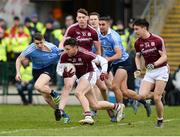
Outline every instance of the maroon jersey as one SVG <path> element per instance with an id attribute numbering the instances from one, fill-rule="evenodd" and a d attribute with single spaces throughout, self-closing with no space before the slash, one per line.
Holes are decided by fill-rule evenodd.
<path id="1" fill-rule="evenodd" d="M 69 57 L 67 54 L 67 53 L 62 54 L 61 56 L 60 63 L 71 63 L 75 66 L 76 70 L 76 74 L 77 78 L 79 78 L 83 75 L 89 72 L 90 72 L 94 71 L 91 61 L 96 58 L 96 55 L 93 53 L 86 50 L 84 50 L 78 49 L 78 51 L 76 55 L 72 57 Z"/>
<path id="2" fill-rule="evenodd" d="M 159 49 L 161 51 L 165 48 L 163 39 L 159 36 L 152 34 L 150 34 L 150 37 L 146 39 L 138 38 L 135 43 L 135 46 L 136 52 L 141 54 L 142 55 L 143 55 L 145 61 L 145 65 L 154 63 L 156 61 L 161 57 L 159 53 Z M 164 62 L 164 63 L 158 66 L 156 66 L 156 68 L 164 66 L 168 63 L 166 62 Z"/>
<path id="3" fill-rule="evenodd" d="M 93 43 L 93 41 L 98 41 L 99 39 L 98 40 L 98 35 L 95 29 L 94 29 L 90 26 L 88 24 L 87 28 L 80 28 L 78 24 L 79 23 L 74 23 L 76 24 L 71 25 L 67 30 L 65 34 L 65 37 L 70 37 L 74 38 L 78 41 L 78 45 L 83 48 L 84 48 L 89 51 L 92 51 Z"/>

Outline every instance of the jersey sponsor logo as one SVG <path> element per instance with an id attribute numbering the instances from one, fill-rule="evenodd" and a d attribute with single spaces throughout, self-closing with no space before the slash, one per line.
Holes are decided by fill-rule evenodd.
<path id="1" fill-rule="evenodd" d="M 155 46 L 154 48 L 148 49 L 143 48 L 141 49 L 141 53 L 145 54 L 153 52 L 157 50 L 157 48 Z"/>
<path id="2" fill-rule="evenodd" d="M 76 37 L 76 38 L 79 42 L 86 41 L 91 41 L 93 39 L 89 37 L 87 38 L 83 38 L 80 36 Z"/>

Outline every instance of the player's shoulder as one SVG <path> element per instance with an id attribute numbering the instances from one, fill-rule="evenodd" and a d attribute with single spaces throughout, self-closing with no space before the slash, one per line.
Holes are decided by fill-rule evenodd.
<path id="1" fill-rule="evenodd" d="M 120 36 L 117 32 L 112 29 L 108 30 L 111 31 L 109 33 L 111 36 L 113 40 L 120 40 L 121 42 L 121 37 Z"/>
<path id="2" fill-rule="evenodd" d="M 88 24 L 87 29 L 94 33 L 97 33 L 98 34 L 97 30 Z"/>
<path id="3" fill-rule="evenodd" d="M 52 48 L 57 48 L 57 46 L 52 43 L 45 41 L 45 45 Z"/>
<path id="4" fill-rule="evenodd" d="M 78 23 L 75 23 L 71 25 L 67 28 L 67 31 L 76 30 L 78 27 Z"/>
<path id="5" fill-rule="evenodd" d="M 153 39 L 157 41 L 164 41 L 162 37 L 158 35 L 151 33 Z"/>
<path id="6" fill-rule="evenodd" d="M 95 56 L 97 55 L 92 52 L 85 49 L 81 47 L 79 47 L 78 50 L 80 54 L 80 55 L 84 55 L 82 54 L 91 56 Z"/>
<path id="7" fill-rule="evenodd" d="M 26 49 L 26 50 L 31 51 L 32 51 L 36 50 L 36 46 L 35 43 L 31 43 Z"/>
<path id="8" fill-rule="evenodd" d="M 62 52 L 61 55 L 61 59 L 63 57 L 67 57 L 68 56 L 66 52 Z"/>

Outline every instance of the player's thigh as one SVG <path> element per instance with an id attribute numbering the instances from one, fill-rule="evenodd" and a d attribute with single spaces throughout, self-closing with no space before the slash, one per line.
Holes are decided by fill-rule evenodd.
<path id="1" fill-rule="evenodd" d="M 147 81 L 143 80 L 140 86 L 139 92 L 139 96 L 140 95 L 144 97 L 146 97 L 151 91 L 154 87 L 154 83 Z"/>
<path id="2" fill-rule="evenodd" d="M 162 95 L 165 89 L 167 82 L 166 81 L 158 80 L 156 82 L 155 80 L 155 85 L 154 94 L 158 95 Z"/>
<path id="3" fill-rule="evenodd" d="M 118 87 L 121 88 L 122 86 L 126 86 L 127 88 L 127 83 L 124 83 L 125 85 L 122 84 L 123 81 L 127 81 L 127 74 L 126 70 L 122 69 L 118 69 L 115 74 L 114 79 L 113 77 L 113 82 L 112 83 L 120 86 Z"/>
<path id="4" fill-rule="evenodd" d="M 64 88 L 70 90 L 71 91 L 75 82 L 76 78 L 75 74 L 73 77 L 68 78 L 64 78 Z"/>
<path id="5" fill-rule="evenodd" d="M 97 87 L 102 91 L 106 91 L 107 89 L 107 87 L 104 81 L 101 81 L 99 78 L 96 83 Z"/>
<path id="6" fill-rule="evenodd" d="M 35 87 L 38 87 L 36 86 L 41 87 L 45 85 L 48 85 L 51 78 L 49 75 L 42 73 L 44 74 L 41 74 L 38 78 L 35 83 Z"/>
<path id="7" fill-rule="evenodd" d="M 79 80 L 78 83 L 78 84 L 75 90 L 76 95 L 82 94 L 85 95 L 91 88 L 91 86 L 88 80 L 84 78 L 83 78 Z"/>

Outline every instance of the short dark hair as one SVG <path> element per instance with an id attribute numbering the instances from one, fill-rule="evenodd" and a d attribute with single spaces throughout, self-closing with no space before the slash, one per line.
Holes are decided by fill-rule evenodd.
<path id="1" fill-rule="evenodd" d="M 138 26 L 146 27 L 148 31 L 149 27 L 149 24 L 147 20 L 145 19 L 136 19 L 133 24 L 134 27 L 135 25 Z"/>
<path id="2" fill-rule="evenodd" d="M 110 22 L 111 18 L 108 16 L 103 16 L 98 19 L 101 21 L 105 21 Z"/>
<path id="3" fill-rule="evenodd" d="M 16 21 L 14 20 L 20 21 L 20 20 L 19 16 L 14 16 L 13 20 Z"/>
<path id="4" fill-rule="evenodd" d="M 75 46 L 77 45 L 77 40 L 74 38 L 68 37 L 70 38 L 68 38 L 65 40 L 63 46 L 64 44 L 64 48 L 66 45 Z"/>
<path id="5" fill-rule="evenodd" d="M 88 11 L 85 9 L 80 8 L 80 9 L 77 10 L 77 13 L 81 13 L 87 16 L 88 16 Z"/>
<path id="6" fill-rule="evenodd" d="M 91 12 L 89 15 L 89 16 L 94 15 L 96 15 L 99 19 L 100 16 L 101 15 L 97 12 Z"/>
<path id="7" fill-rule="evenodd" d="M 40 33 L 38 32 L 34 34 L 34 40 L 36 40 L 40 41 L 44 39 L 43 35 Z"/>

